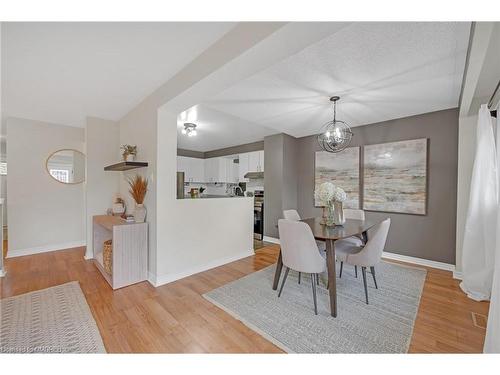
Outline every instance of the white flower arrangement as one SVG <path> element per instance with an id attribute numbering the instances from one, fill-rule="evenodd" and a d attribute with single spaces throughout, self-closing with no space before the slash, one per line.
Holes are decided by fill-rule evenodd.
<path id="1" fill-rule="evenodd" d="M 323 206 L 326 206 L 335 202 L 344 202 L 347 198 L 345 191 L 341 188 L 336 186 L 330 182 L 323 182 L 318 188 L 315 192 L 315 198 L 318 203 Z"/>

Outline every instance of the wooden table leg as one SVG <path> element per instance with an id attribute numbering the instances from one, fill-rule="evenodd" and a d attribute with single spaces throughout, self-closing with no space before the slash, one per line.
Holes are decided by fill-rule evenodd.
<path id="1" fill-rule="evenodd" d="M 276 266 L 276 268 L 274 280 L 272 289 L 275 290 L 277 290 L 278 285 L 282 269 L 283 264 L 282 261 L 282 256 L 281 251 L 280 249 L 278 260 Z"/>
<path id="2" fill-rule="evenodd" d="M 336 281 L 336 275 L 335 252 L 334 240 L 326 240 L 327 265 L 328 275 L 329 288 L 330 302 L 331 314 L 333 317 L 337 317 L 337 304 Z"/>

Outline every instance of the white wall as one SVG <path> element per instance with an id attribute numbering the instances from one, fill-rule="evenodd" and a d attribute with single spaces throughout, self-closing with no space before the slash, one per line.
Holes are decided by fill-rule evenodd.
<path id="1" fill-rule="evenodd" d="M 6 175 L 0 175 L 0 198 L 4 199 L 4 204 L 8 203 L 7 202 L 7 180 L 8 176 Z M 3 225 L 7 227 L 7 210 L 4 210 L 3 217 Z M 2 161 L 6 161 L 6 154 L 0 153 L 0 160 Z M 2 152 L 6 152 L 3 150 L 2 148 Z M 4 147 L 3 144 L 2 147 Z"/>
<path id="2" fill-rule="evenodd" d="M 331 25 L 326 24 L 317 28 L 311 28 L 306 24 L 260 23 L 241 23 L 234 28 L 138 105 L 119 121 L 120 143 L 136 144 L 138 148 L 138 160 L 150 162 L 149 168 L 128 172 L 121 177 L 120 189 L 124 194 L 128 190 L 124 177 L 138 173 L 146 175 L 150 183 L 145 203 L 148 212 L 150 255 L 149 264 L 150 280 L 157 285 L 252 254 L 253 234 L 253 202 L 251 198 L 196 200 L 191 201 L 177 200 L 175 196 L 177 139 L 176 132 L 177 114 L 235 83 L 259 71 L 331 33 Z M 169 109 L 160 116 L 158 110 L 167 103 Z"/>
<path id="3" fill-rule="evenodd" d="M 158 208 L 157 214 L 158 230 L 157 237 L 158 245 L 156 279 L 156 284 L 162 284 L 253 254 L 253 198 L 224 198 L 192 200 L 191 199 L 181 200 L 176 199 L 176 161 L 177 145 L 176 128 L 177 124 L 176 115 L 163 111 L 159 111 L 158 120 L 158 145 L 157 188 L 160 193 L 157 198 Z"/>
<path id="4" fill-rule="evenodd" d="M 2 77 L 1 70 L 2 72 L 1 63 L 2 60 L 1 55 L 2 48 L 1 47 L 2 42 L 1 32 L 4 23 L 0 22 L 0 154 L 3 158 L 5 150 L 5 143 L 3 137 L 4 132 L 3 125 L 4 127 L 3 119 L 1 86 Z M 0 277 L 4 276 L 3 263 L 3 235 L 4 215 L 7 215 L 2 212 L 2 218 L 0 228 Z M 1 210 L 6 213 L 6 210 L 3 204 L 7 204 L 4 197 L 6 189 L 4 185 L 4 180 L 6 185 L 6 182 L 4 176 L 2 176 L 2 180 L 0 184 L 0 200 L 2 200 L 2 205 L 0 205 Z"/>
<path id="5" fill-rule="evenodd" d="M 156 172 L 157 150 L 157 126 L 156 111 L 151 101 L 146 101 L 137 107 L 119 121 L 120 145 L 126 144 L 137 145 L 137 152 L 136 160 L 148 162 L 148 167 L 128 171 L 120 174 L 120 192 L 122 196 L 126 201 L 128 213 L 133 213 L 135 207 L 135 203 L 128 192 L 129 187 L 126 179 L 134 176 L 138 174 L 148 178 L 148 190 L 145 199 L 144 204 L 147 210 L 146 221 L 150 224 L 148 225 L 149 237 L 149 247 L 148 268 L 153 274 L 156 267 L 156 255 L 157 251 L 156 240 L 156 210 L 157 206 L 156 195 L 156 183 L 155 178 Z"/>
<path id="6" fill-rule="evenodd" d="M 8 146 L 7 152 L 8 174 L 7 187 L 9 194 L 7 205 L 9 220 L 8 232 L 9 240 L 8 257 L 81 246 L 85 245 L 84 198 L 84 184 L 63 184 L 53 179 L 46 170 L 46 158 L 56 150 L 71 148 L 84 152 L 84 129 L 52 124 L 36 121 L 14 118 L 8 118 L 7 122 Z"/>
<path id="7" fill-rule="evenodd" d="M 105 166 L 116 163 L 119 159 L 120 155 L 119 148 L 119 128 L 118 123 L 97 118 L 87 117 L 85 132 L 87 161 L 86 190 L 86 226 L 87 250 L 85 256 L 88 260 L 93 255 L 92 226 L 92 216 L 106 214 L 107 209 L 112 206 L 114 195 L 119 192 L 119 172 L 104 171 Z"/>

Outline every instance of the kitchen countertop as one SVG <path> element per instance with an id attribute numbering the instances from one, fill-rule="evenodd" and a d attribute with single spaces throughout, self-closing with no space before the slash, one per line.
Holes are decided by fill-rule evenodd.
<path id="1" fill-rule="evenodd" d="M 184 198 L 179 198 L 182 199 L 186 199 L 193 200 L 202 199 L 221 198 L 254 198 L 252 197 L 238 196 L 220 195 L 210 195 L 208 194 L 193 198 L 188 194 L 186 194 Z"/>

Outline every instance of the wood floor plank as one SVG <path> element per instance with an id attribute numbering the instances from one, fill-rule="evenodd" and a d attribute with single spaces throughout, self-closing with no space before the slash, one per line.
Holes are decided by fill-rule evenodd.
<path id="1" fill-rule="evenodd" d="M 4 264 L 8 275 L 0 280 L 0 293 L 3 298 L 49 287 L 75 280 L 79 281 L 103 338 L 107 351 L 113 353 L 149 352 L 174 353 L 276 353 L 283 352 L 270 342 L 203 298 L 203 294 L 218 287 L 264 268 L 276 262 L 279 249 L 277 245 L 267 244 L 250 257 L 155 288 L 145 281 L 122 289 L 113 291 L 92 263 L 83 259 L 85 248 L 77 248 L 29 256 L 6 259 Z M 452 278 L 451 272 L 426 267 L 428 271 L 409 349 L 409 353 L 469 353 L 482 352 L 485 330 L 474 325 L 471 316 L 471 311 L 487 316 L 489 303 L 469 300 L 459 288 L 458 281 Z"/>

